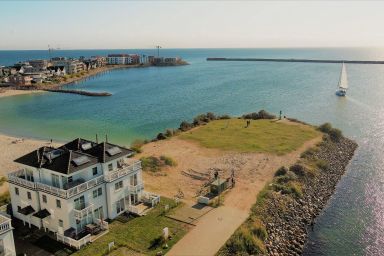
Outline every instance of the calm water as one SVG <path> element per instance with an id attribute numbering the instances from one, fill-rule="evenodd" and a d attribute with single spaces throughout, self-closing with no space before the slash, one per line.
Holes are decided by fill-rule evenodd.
<path id="1" fill-rule="evenodd" d="M 175 127 L 183 120 L 187 120 L 199 113 L 210 111 L 221 114 L 238 115 L 263 108 L 276 113 L 280 110 L 286 115 L 315 124 L 330 122 L 359 143 L 359 149 L 323 214 L 318 219 L 314 230 L 310 235 L 310 240 L 304 255 L 383 255 L 384 249 L 384 113 L 384 65 L 347 65 L 350 88 L 347 98 L 339 98 L 334 95 L 340 72 L 341 64 L 283 63 L 229 62 L 206 62 L 205 57 L 254 57 L 359 59 L 370 60 L 384 59 L 384 49 L 204 49 L 162 50 L 162 55 L 177 55 L 186 59 L 191 65 L 178 67 L 114 70 L 76 84 L 71 87 L 97 91 L 107 91 L 114 94 L 110 97 L 87 97 L 76 95 L 47 93 L 39 95 L 25 95 L 0 99 L 0 132 L 39 138 L 63 140 L 79 137 L 93 138 L 97 132 L 101 136 L 107 134 L 112 141 L 127 144 L 136 138 L 151 138 L 166 128 Z M 0 51 L 0 65 L 7 65 L 26 59 L 49 57 L 46 51 Z M 81 50 L 75 51 L 55 51 L 53 55 L 74 57 L 121 52 L 121 50 Z M 145 54 L 154 54 L 153 50 L 133 50 L 128 52 L 137 52 Z"/>

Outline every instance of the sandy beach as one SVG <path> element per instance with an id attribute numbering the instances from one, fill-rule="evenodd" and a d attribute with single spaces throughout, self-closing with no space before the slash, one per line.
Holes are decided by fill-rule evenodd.
<path id="1" fill-rule="evenodd" d="M 38 90 L 25 90 L 7 89 L 2 89 L 4 90 L 0 90 L 0 98 L 13 96 L 29 94 L 41 93 L 45 93 L 44 91 Z"/>

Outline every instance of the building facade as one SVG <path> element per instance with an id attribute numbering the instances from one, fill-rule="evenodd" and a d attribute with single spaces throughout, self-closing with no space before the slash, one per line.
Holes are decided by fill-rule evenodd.
<path id="1" fill-rule="evenodd" d="M 140 62 L 140 56 L 136 54 L 109 54 L 107 58 L 107 63 L 110 65 L 128 65 L 139 64 Z"/>
<path id="2" fill-rule="evenodd" d="M 3 215 L 0 215 L 0 255 L 9 256 L 15 256 L 16 254 L 13 233 L 13 228 L 11 224 L 11 219 Z"/>
<path id="3" fill-rule="evenodd" d="M 140 205 L 153 206 L 161 199 L 157 196 L 144 191 L 142 176 L 141 162 L 128 159 L 133 154 L 132 150 L 106 142 L 98 143 L 82 139 L 77 139 L 58 148 L 48 147 L 43 147 L 36 150 L 15 160 L 24 168 L 8 175 L 13 216 L 23 221 L 25 225 L 33 225 L 39 228 L 57 233 L 58 240 L 66 241 L 70 238 L 76 240 L 80 234 L 85 232 L 90 224 L 104 228 L 108 225 L 104 220 L 113 219 L 125 212 L 140 214 Z"/>
<path id="4" fill-rule="evenodd" d="M 73 59 L 57 58 L 53 58 L 52 61 L 52 66 L 55 67 L 64 67 L 65 69 L 67 74 L 75 74 L 86 70 L 86 65 L 82 62 L 78 60 Z"/>

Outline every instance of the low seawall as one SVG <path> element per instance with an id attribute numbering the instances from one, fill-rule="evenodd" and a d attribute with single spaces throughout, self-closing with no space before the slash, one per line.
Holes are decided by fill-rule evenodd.
<path id="1" fill-rule="evenodd" d="M 384 61 L 358 60 L 330 60 L 310 59 L 286 59 L 276 58 L 278 59 L 270 58 L 218 58 L 212 57 L 214 58 L 207 58 L 207 61 L 246 61 L 267 62 L 295 62 L 316 63 L 336 63 L 357 64 L 384 64 Z"/>
<path id="2" fill-rule="evenodd" d="M 96 97 L 105 96 L 110 96 L 113 94 L 106 92 L 91 92 L 80 90 L 73 90 L 55 89 L 44 89 L 44 91 L 55 92 L 62 93 L 77 94 L 87 96 L 92 96 Z"/>
<path id="3" fill-rule="evenodd" d="M 325 206 L 332 195 L 338 182 L 344 173 L 349 162 L 352 158 L 357 146 L 355 142 L 344 137 L 339 143 L 330 142 L 322 143 L 318 150 L 314 152 L 312 157 L 315 159 L 320 159 L 328 163 L 328 167 L 324 170 L 318 173 L 315 177 L 305 179 L 303 189 L 303 194 L 302 198 L 291 198 L 287 196 L 275 194 L 268 202 L 268 206 L 266 210 L 263 214 L 268 235 L 268 237 L 265 243 L 268 255 L 301 255 L 307 240 L 308 230 L 315 226 L 315 220 Z"/>

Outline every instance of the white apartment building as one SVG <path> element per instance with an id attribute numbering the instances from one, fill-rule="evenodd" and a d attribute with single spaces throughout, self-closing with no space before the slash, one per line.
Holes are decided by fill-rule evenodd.
<path id="1" fill-rule="evenodd" d="M 70 59 L 59 58 L 55 58 L 53 59 L 52 60 L 52 66 L 55 67 L 61 67 L 65 68 L 66 72 L 69 74 L 75 74 L 86 70 L 86 67 L 84 63 L 78 60 Z"/>
<path id="2" fill-rule="evenodd" d="M 127 211 L 138 214 L 147 206 L 152 207 L 161 200 L 159 196 L 144 191 L 141 162 L 128 158 L 133 154 L 132 150 L 106 142 L 98 143 L 78 138 L 58 148 L 48 147 L 42 147 L 15 160 L 24 168 L 8 175 L 9 186 L 13 215 L 23 221 L 25 225 L 34 226 L 57 234 L 57 239 L 78 248 L 89 241 L 91 234 L 86 234 L 90 227 L 100 230 L 106 230 L 109 224 L 103 220 L 112 219 Z"/>
<path id="3" fill-rule="evenodd" d="M 140 62 L 140 56 L 136 54 L 109 54 L 107 58 L 107 63 L 110 65 L 122 65 L 139 64 Z"/>
<path id="4" fill-rule="evenodd" d="M 3 215 L 0 215 L 0 255 L 9 256 L 15 256 L 16 254 L 13 235 L 13 228 L 11 224 L 11 219 Z"/>

